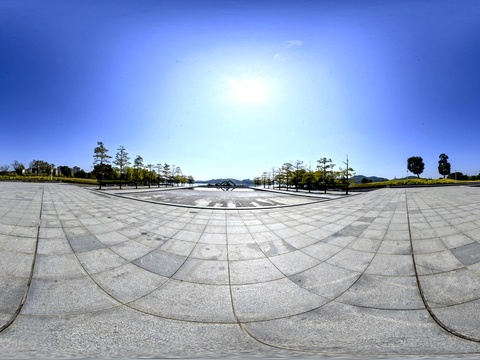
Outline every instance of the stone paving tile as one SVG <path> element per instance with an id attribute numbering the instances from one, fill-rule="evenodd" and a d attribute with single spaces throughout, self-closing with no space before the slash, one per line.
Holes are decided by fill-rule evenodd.
<path id="1" fill-rule="evenodd" d="M 145 349 L 182 348 L 195 345 L 201 351 L 199 328 L 208 335 L 205 343 L 220 339 L 222 330 L 238 329 L 222 340 L 224 351 L 248 351 L 253 348 L 263 355 L 274 351 L 268 344 L 287 351 L 300 350 L 340 353 L 399 354 L 480 352 L 480 343 L 464 340 L 444 331 L 426 311 L 419 289 L 420 284 L 426 303 L 445 327 L 480 340 L 479 320 L 480 298 L 480 188 L 467 187 L 384 189 L 346 197 L 338 196 L 332 201 L 276 208 L 272 204 L 310 202 L 308 198 L 262 193 L 262 204 L 271 203 L 267 209 L 205 209 L 169 206 L 110 196 L 105 192 L 58 184 L 0 183 L 0 326 L 10 320 L 28 289 L 27 300 L 13 326 L 0 333 L 0 348 L 15 352 L 35 348 L 61 352 L 70 350 L 73 341 L 90 346 L 98 351 L 110 346 L 121 354 L 128 349 L 138 353 Z M 31 286 L 26 289 L 36 250 L 37 231 L 38 245 Z M 260 202 L 243 194 L 240 204 Z M 140 194 L 145 200 L 160 193 L 155 191 Z M 156 339 L 147 344 L 142 339 Z M 123 329 L 132 329 L 128 336 Z"/>
<path id="2" fill-rule="evenodd" d="M 158 288 L 168 280 L 168 278 L 148 271 L 130 263 L 98 273 L 92 274 L 92 277 L 97 284 L 107 293 L 114 298 L 123 303 L 127 303 L 138 299 L 150 293 Z"/>
<path id="3" fill-rule="evenodd" d="M 232 291 L 233 301 L 236 313 L 240 321 L 245 322 L 258 321 L 270 319 L 287 317 L 312 310 L 326 303 L 328 300 L 322 297 L 316 295 L 300 287 L 288 279 L 284 278 L 278 280 L 260 283 L 243 285 L 236 285 L 232 287 Z"/>
<path id="4" fill-rule="evenodd" d="M 85 277 L 71 278 L 71 279 L 60 277 L 57 278 L 36 279 L 32 282 L 29 292 L 29 297 L 35 299 L 35 301 L 27 301 L 23 308 L 22 313 L 26 315 L 62 315 L 84 313 L 93 313 L 97 311 L 107 309 L 119 304 L 108 296 L 90 279 Z"/>
<path id="5" fill-rule="evenodd" d="M 478 351 L 478 345 L 470 342 L 452 341 L 451 335 L 442 330 L 431 320 L 425 310 L 407 311 L 370 309 L 332 302 L 316 310 L 296 316 L 262 322 L 249 323 L 244 325 L 252 336 L 262 342 L 274 346 L 320 352 L 324 354 L 340 354 L 344 357 L 350 354 L 362 355 L 368 357 L 402 355 L 419 355 L 414 349 L 423 349 L 422 354 L 440 354 L 445 353 L 446 344 L 452 344 L 452 351 L 457 353 L 474 352 Z M 354 339 L 350 334 L 355 334 Z"/>
<path id="6" fill-rule="evenodd" d="M 423 309 L 423 303 L 419 293 L 415 277 L 413 276 L 383 276 L 373 275 L 365 273 L 343 294 L 336 300 L 340 302 L 367 308 L 413 310 Z"/>
<path id="7" fill-rule="evenodd" d="M 311 292 L 328 299 L 336 299 L 355 283 L 358 279 L 361 273 L 331 265 L 324 262 L 305 271 L 290 276 L 290 279 L 298 285 L 306 289 Z"/>
<path id="8" fill-rule="evenodd" d="M 152 314 L 171 319 L 223 323 L 234 323 L 235 319 L 230 298 L 230 288 L 226 285 L 214 285 L 200 284 L 182 281 L 170 280 L 158 289 L 138 300 L 130 304 L 133 308 Z"/>

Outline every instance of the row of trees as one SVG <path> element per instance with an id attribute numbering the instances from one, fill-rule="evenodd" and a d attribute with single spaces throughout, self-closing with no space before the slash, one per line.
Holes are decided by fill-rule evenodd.
<path id="1" fill-rule="evenodd" d="M 332 159 L 324 157 L 316 161 L 318 164 L 315 170 L 305 166 L 303 161 L 299 160 L 288 162 L 277 168 L 273 167 L 270 172 L 266 171 L 260 176 L 254 178 L 254 185 L 257 186 L 274 187 L 277 185 L 280 190 L 283 186 L 287 190 L 294 187 L 296 192 L 299 189 L 308 189 L 309 191 L 315 189 L 323 189 L 325 193 L 328 186 L 334 189 L 337 187 L 345 187 L 348 195 L 348 185 L 350 181 L 350 177 L 354 175 L 354 170 L 348 165 L 348 156 L 345 163 L 345 167 L 340 167 L 336 171 Z"/>
<path id="2" fill-rule="evenodd" d="M 480 174 L 476 176 L 468 176 L 456 171 L 452 173 L 451 170 L 451 165 L 448 160 L 450 158 L 445 154 L 443 153 L 439 155 L 438 166 L 438 170 L 439 174 L 446 178 L 457 180 L 480 180 Z M 419 178 L 423 172 L 425 168 L 425 164 L 422 157 L 418 156 L 413 156 L 407 159 L 407 169 L 414 174 Z"/>
<path id="3" fill-rule="evenodd" d="M 94 150 L 94 159 L 93 163 L 94 167 L 93 171 L 97 179 L 99 179 L 99 188 L 101 189 L 105 179 L 118 181 L 121 189 L 123 184 L 134 184 L 138 189 L 138 185 L 148 185 L 150 189 L 152 184 L 156 184 L 159 188 L 161 184 L 167 186 L 193 184 L 195 180 L 191 175 L 188 176 L 184 175 L 180 167 L 175 165 L 163 164 L 144 164 L 143 158 L 138 154 L 131 164 L 130 157 L 123 145 L 118 148 L 113 161 L 114 167 L 110 164 L 112 158 L 102 142 L 98 142 Z"/>

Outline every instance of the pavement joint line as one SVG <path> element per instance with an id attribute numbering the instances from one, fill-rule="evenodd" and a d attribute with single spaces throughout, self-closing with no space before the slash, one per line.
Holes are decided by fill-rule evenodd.
<path id="1" fill-rule="evenodd" d="M 201 328 L 206 332 L 199 332 L 199 338 L 213 343 L 219 339 L 214 337 L 223 335 L 223 329 L 228 329 L 232 331 L 230 347 L 243 351 L 251 346 L 255 354 L 266 354 L 278 351 L 293 351 L 297 354 L 328 356 L 348 356 L 352 357 L 389 355 L 398 357 L 421 356 L 447 356 L 471 354 L 478 355 L 478 346 L 480 342 L 478 338 L 477 306 L 478 294 L 472 286 L 477 284 L 480 262 L 475 263 L 475 267 L 471 269 L 459 263 L 451 266 L 454 270 L 442 271 L 448 276 L 441 276 L 437 279 L 428 279 L 429 273 L 425 274 L 423 268 L 427 264 L 434 270 L 450 268 L 446 264 L 426 261 L 422 254 L 432 254 L 432 258 L 442 261 L 435 251 L 441 244 L 448 250 L 454 249 L 457 244 L 462 244 L 464 240 L 456 239 L 444 240 L 442 236 L 456 236 L 463 234 L 473 242 L 480 242 L 478 237 L 480 210 L 478 192 L 466 191 L 460 194 L 455 191 L 447 191 L 447 197 L 441 192 L 425 192 L 409 189 L 400 189 L 391 192 L 380 190 L 377 196 L 353 197 L 339 203 L 329 203 L 313 205 L 293 209 L 275 210 L 274 205 L 263 208 L 256 207 L 247 212 L 240 211 L 233 213 L 226 210 L 241 210 L 244 208 L 221 208 L 207 207 L 201 210 L 193 209 L 183 209 L 177 204 L 171 204 L 178 209 L 159 206 L 159 202 L 149 205 L 131 201 L 141 199 L 117 199 L 101 191 L 86 193 L 81 190 L 75 190 L 70 193 L 54 185 L 43 184 L 29 188 L 36 190 L 18 194 L 24 198 L 16 199 L 13 187 L 13 198 L 9 193 L 4 207 L 13 213 L 6 215 L 2 223 L 6 224 L 0 239 L 0 249 L 5 251 L 6 265 L 10 261 L 8 257 L 13 245 L 16 252 L 22 255 L 22 267 L 17 268 L 16 257 L 12 257 L 12 269 L 4 279 L 8 288 L 8 276 L 18 274 L 18 270 L 22 271 L 15 297 L 7 314 L 2 314 L 3 322 L 8 321 L 21 301 L 24 307 L 17 312 L 8 330 L 1 333 L 0 340 L 8 349 L 28 349 L 20 351 L 34 351 L 27 342 L 41 351 L 50 351 L 49 348 L 66 349 L 82 352 L 76 346 L 85 341 L 86 346 L 108 346 L 104 351 L 109 351 L 111 346 L 117 351 L 145 351 L 138 345 L 148 326 L 151 331 L 147 336 L 156 341 L 156 345 L 147 344 L 148 354 L 161 354 L 164 345 L 182 346 L 184 340 L 186 347 L 198 346 L 199 350 L 203 346 L 188 335 L 189 330 Z M 138 252 L 158 250 L 171 254 L 183 254 L 186 258 L 183 262 L 179 261 L 173 275 L 164 276 L 164 281 L 145 288 L 151 296 L 149 307 L 134 302 L 145 296 L 144 292 L 124 293 L 127 297 L 118 296 L 112 289 L 109 282 L 118 272 L 109 273 L 101 280 L 94 275 L 103 271 L 90 257 L 86 263 L 82 253 L 99 249 L 75 251 L 75 238 L 69 238 L 65 231 L 80 226 L 93 237 L 105 234 L 104 238 L 97 238 L 105 247 L 130 263 L 146 255 L 127 256 L 123 250 L 116 253 L 114 246 L 126 236 L 115 237 L 115 233 L 123 234 L 122 231 L 133 230 L 127 237 L 132 243 L 133 248 L 138 245 L 150 244 L 149 248 Z M 100 290 L 104 290 L 115 302 L 105 302 L 105 306 L 91 308 L 87 307 L 78 312 L 76 306 L 72 306 L 69 314 L 38 311 L 31 303 L 37 302 L 38 309 L 43 310 L 49 298 L 43 298 L 43 293 L 37 293 L 38 286 L 37 277 L 57 277 L 57 273 L 46 270 L 45 266 L 58 265 L 59 277 L 68 277 L 62 274 L 63 263 L 57 262 L 56 256 L 64 256 L 67 252 L 75 255 L 77 262 L 70 258 L 65 270 L 70 271 L 70 263 L 76 266 L 80 265 L 85 273 L 84 280 L 93 279 L 87 289 L 91 288 L 101 297 Z M 328 269 L 320 268 L 316 271 L 297 277 L 293 277 L 314 267 L 311 261 L 300 253 L 310 256 L 323 263 L 335 255 L 332 246 L 352 251 L 369 253 L 375 258 L 376 254 L 381 254 L 374 265 L 367 255 L 355 253 L 357 257 L 354 278 L 350 276 L 349 281 L 340 286 L 335 286 L 335 292 L 317 291 L 303 280 L 304 278 L 314 280 L 329 273 Z M 195 290 L 187 297 L 190 302 L 186 304 L 190 316 L 184 317 L 181 306 L 175 312 L 160 309 L 161 294 L 152 293 L 166 284 L 170 279 L 172 286 L 180 282 L 190 282 L 194 284 L 217 285 L 224 288 L 219 293 L 219 309 L 229 316 L 219 318 L 215 311 L 217 304 L 212 301 L 213 307 L 202 305 L 205 309 L 195 310 L 201 303 L 197 303 L 197 290 L 200 299 L 204 296 L 211 296 L 205 290 L 188 287 L 180 287 L 174 292 L 167 293 L 173 304 L 175 298 L 170 296 L 180 294 L 179 290 Z M 201 259 L 205 262 L 218 252 L 210 252 L 200 256 L 196 249 L 210 244 L 226 244 L 226 249 L 222 248 L 222 261 L 226 260 L 228 268 L 228 284 L 224 268 L 222 270 L 222 277 L 212 283 L 202 280 L 207 278 L 199 276 L 190 276 L 187 271 L 197 262 L 187 263 L 188 259 Z M 358 281 L 369 267 L 374 277 L 390 277 L 394 278 L 409 277 L 408 284 L 401 281 L 393 284 L 408 288 L 408 292 L 392 291 L 393 295 L 408 296 L 407 308 L 402 308 L 397 301 L 398 297 L 383 299 L 389 289 L 379 285 L 383 280 L 368 281 L 367 275 L 362 283 Z M 180 242 L 189 241 L 188 247 L 178 248 L 176 252 L 168 246 L 162 248 L 163 242 L 146 242 L 146 236 L 157 227 L 167 226 L 166 231 L 158 231 L 171 240 Z M 254 287 L 245 287 L 245 291 L 249 291 L 248 296 L 238 290 L 236 285 L 251 285 L 275 281 L 274 276 L 283 280 L 278 286 Z M 350 269 L 349 262 L 354 260 L 348 252 L 342 256 L 330 262 L 340 269 Z M 473 284 L 464 282 L 463 277 L 449 277 L 447 273 L 466 268 L 473 273 L 464 275 L 472 278 Z M 432 233 L 435 240 L 418 247 L 425 235 L 430 236 L 430 231 L 423 234 L 416 232 L 427 227 Z M 265 306 L 267 317 L 251 315 L 257 302 L 261 306 Z M 150 276 L 147 271 L 157 274 L 155 269 L 149 270 L 144 267 L 143 271 L 137 271 L 136 277 L 125 277 L 128 281 L 141 279 L 142 274 Z M 251 244 L 255 247 L 254 252 L 240 253 L 236 247 L 243 244 Z M 278 261 L 272 256 L 285 254 L 298 249 L 296 256 Z M 327 302 L 330 306 L 316 300 L 304 290 L 321 297 L 327 296 L 334 299 Z M 356 297 L 356 290 L 373 289 L 371 302 L 370 292 L 361 293 L 369 296 L 365 302 L 362 297 Z M 258 279 L 255 273 L 244 272 L 264 269 L 264 264 L 267 271 L 272 271 L 273 277 L 267 272 Z M 236 262 L 261 259 L 263 262 L 237 267 Z M 291 293 L 309 299 L 306 303 L 294 301 L 298 296 L 289 297 L 294 285 L 298 286 Z M 450 279 L 454 280 L 451 300 L 443 305 L 441 300 L 448 299 Z M 331 246 L 308 248 L 312 245 L 309 238 L 316 239 L 316 244 L 322 242 Z M 120 332 L 112 338 L 108 338 L 107 325 Z M 46 241 L 62 237 L 62 248 L 56 248 L 57 244 Z M 202 275 L 215 274 L 216 268 L 209 266 Z M 122 264 L 112 257 L 110 265 L 120 269 Z M 222 234 L 202 241 L 202 234 L 218 234 Z M 294 308 L 289 305 L 282 305 L 282 300 L 296 304 L 303 308 Z M 167 334 L 177 334 L 171 331 L 178 331 L 177 336 L 184 336 L 183 340 L 177 340 Z M 104 254 L 99 251 L 91 254 L 99 257 L 94 261 L 101 261 Z M 185 203 L 193 203 L 191 199 L 197 197 L 186 194 Z M 21 244 L 15 238 L 23 236 L 29 241 Z M 52 255 L 53 262 L 43 262 L 46 255 Z M 388 255 L 404 255 L 402 259 L 390 259 Z M 61 295 L 55 298 L 51 305 L 56 305 L 57 299 L 64 301 Z M 332 270 L 331 274 L 341 278 L 341 274 Z M 294 203 L 302 200 L 284 200 L 280 201 Z M 464 294 L 477 295 L 473 300 Z M 41 290 L 47 292 L 51 288 L 44 286 Z M 342 298 L 342 294 L 350 290 L 350 294 Z M 399 265 L 398 269 L 394 266 L 390 272 L 389 265 Z M 75 304 L 68 297 L 66 304 Z M 389 245 L 382 250 L 379 245 L 385 244 Z M 229 291 L 231 307 L 229 311 L 228 292 Z M 217 324 L 222 326 L 206 327 L 210 324 Z M 455 307 L 467 303 L 475 303 L 471 305 Z M 226 355 L 230 348 L 222 348 Z M 145 326 L 140 320 L 148 319 Z M 188 213 L 201 213 L 197 217 Z M 352 336 L 365 334 L 357 339 Z M 140 338 L 134 338 L 136 330 Z M 72 232 L 74 237 L 81 232 Z M 408 265 L 408 274 L 403 267 Z M 356 282 L 359 288 L 352 289 Z M 95 291 L 94 284 L 101 289 Z M 274 290 L 269 293 L 262 294 L 267 290 Z M 354 242 L 355 239 L 372 241 L 362 241 Z M 27 282 L 29 289 L 24 293 Z M 26 204 L 17 205 L 20 200 Z M 57 228 L 64 228 L 63 234 Z M 271 241 L 273 248 L 266 244 Z M 206 297 L 208 306 L 211 299 Z M 94 192 L 102 197 L 94 197 Z M 225 210 L 219 213 L 212 210 Z M 270 236 L 257 236 L 263 233 Z M 58 336 L 61 330 L 65 335 Z M 286 249 L 287 244 L 293 249 Z M 56 341 L 49 344 L 49 339 Z M 289 266 L 296 263 L 291 270 Z M 50 305 L 47 310 L 55 308 Z M 188 330 L 184 335 L 182 329 Z M 277 309 L 271 312 L 270 307 Z M 173 320 L 173 323 L 162 320 Z M 446 298 L 442 298 L 444 290 Z M 43 317 L 51 319 L 43 321 Z M 157 324 L 159 328 L 151 328 Z M 292 206 L 306 205 L 305 203 Z M 458 294 L 453 293 L 457 288 Z M 333 235 L 339 233 L 338 238 Z M 98 319 L 95 314 L 100 314 Z M 43 335 L 43 329 L 47 329 Z"/>
<path id="2" fill-rule="evenodd" d="M 409 213 L 408 200 L 408 196 L 406 188 L 405 190 L 405 198 L 406 206 L 407 222 L 411 251 L 413 264 L 417 286 L 419 290 L 421 297 L 423 303 L 426 309 L 434 321 L 443 329 L 449 333 L 460 338 L 470 341 L 480 343 L 480 338 L 475 338 L 461 333 L 455 330 L 448 326 L 440 320 L 430 306 L 427 300 L 423 290 L 417 268 L 415 252 L 413 250 L 413 240 L 411 230 L 410 217 Z"/>
<path id="3" fill-rule="evenodd" d="M 45 184 L 42 187 L 42 192 L 40 204 L 40 209 L 37 230 L 35 245 L 33 257 L 29 275 L 25 289 L 24 293 L 17 308 L 9 320 L 6 321 L 0 328 L 0 333 L 10 327 L 16 319 L 20 313 L 27 299 L 30 289 L 31 284 L 33 280 L 33 276 L 35 267 L 38 250 L 38 246 L 40 233 L 42 216 L 44 195 L 45 189 Z"/>

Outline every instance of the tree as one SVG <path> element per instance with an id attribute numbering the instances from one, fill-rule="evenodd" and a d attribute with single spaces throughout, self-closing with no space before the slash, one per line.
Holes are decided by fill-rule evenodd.
<path id="1" fill-rule="evenodd" d="M 407 169 L 414 174 L 419 178 L 420 178 L 420 174 L 423 173 L 425 165 L 421 156 L 413 156 L 407 159 Z"/>
<path id="2" fill-rule="evenodd" d="M 309 193 L 310 193 L 312 185 L 314 181 L 314 174 L 309 170 L 310 171 L 305 171 L 303 175 L 302 182 L 307 185 Z"/>
<path id="3" fill-rule="evenodd" d="M 161 177 L 162 171 L 162 165 L 163 164 L 159 163 L 156 165 L 157 171 L 157 184 L 159 188 L 160 186 Z"/>
<path id="4" fill-rule="evenodd" d="M 107 155 L 108 151 L 105 147 L 103 143 L 104 142 L 97 142 L 97 147 L 94 148 L 94 160 L 93 164 L 98 166 L 98 170 L 97 170 L 100 176 L 100 182 L 99 189 L 101 189 L 103 181 L 103 179 L 105 171 L 105 165 L 109 164 L 111 156 Z"/>
<path id="5" fill-rule="evenodd" d="M 329 169 L 332 169 L 335 165 L 336 164 L 331 164 L 332 162 L 332 160 L 325 157 L 318 160 L 316 161 L 320 164 L 317 167 L 321 172 L 323 176 L 323 179 L 324 193 L 326 193 L 326 186 L 327 174 L 329 171 Z"/>
<path id="6" fill-rule="evenodd" d="M 282 169 L 285 175 L 286 181 L 286 189 L 288 192 L 289 178 L 291 178 L 292 170 L 293 166 L 292 164 L 287 162 L 283 164 Z"/>
<path id="7" fill-rule="evenodd" d="M 50 169 L 50 165 L 48 162 L 41 160 L 32 160 L 29 165 L 29 166 L 31 170 L 36 172 L 37 176 L 40 176 L 40 174 L 48 173 Z"/>
<path id="8" fill-rule="evenodd" d="M 23 164 L 22 163 L 17 161 L 18 160 L 14 160 L 12 164 L 13 169 L 14 169 L 17 174 L 18 175 L 22 175 L 25 168 Z"/>
<path id="9" fill-rule="evenodd" d="M 167 188 L 168 178 L 169 180 L 170 169 L 170 165 L 166 163 L 163 166 L 163 174 L 165 185 Z"/>
<path id="10" fill-rule="evenodd" d="M 78 171 L 74 174 L 75 179 L 76 178 L 85 178 L 83 179 L 87 178 L 87 173 L 82 169 Z"/>
<path id="11" fill-rule="evenodd" d="M 152 169 L 154 166 L 154 164 L 148 164 L 147 166 L 149 170 L 148 179 L 148 185 L 150 189 L 151 186 L 152 170 Z"/>
<path id="12" fill-rule="evenodd" d="M 98 164 L 94 166 L 94 168 L 92 172 L 94 176 L 92 177 L 98 179 L 102 177 L 104 181 L 106 179 L 107 179 L 111 180 L 115 178 L 116 173 L 111 164 L 104 164 L 102 165 Z"/>
<path id="13" fill-rule="evenodd" d="M 6 175 L 8 174 L 9 166 L 10 165 L 1 165 L 0 168 L 0 175 Z"/>
<path id="14" fill-rule="evenodd" d="M 129 160 L 130 160 L 128 153 L 125 150 L 124 146 L 120 146 L 117 150 L 117 151 L 114 163 L 116 165 L 119 167 L 120 175 L 120 190 L 122 187 L 122 176 L 126 167 L 130 164 Z"/>
<path id="15" fill-rule="evenodd" d="M 180 167 L 173 165 L 172 166 L 171 173 L 173 181 L 178 186 L 180 185 L 182 172 Z"/>
<path id="16" fill-rule="evenodd" d="M 137 190 L 138 188 L 138 183 L 140 170 L 143 166 L 143 158 L 139 155 L 138 154 L 134 161 L 135 175 L 135 183 Z"/>
<path id="17" fill-rule="evenodd" d="M 301 175 L 300 170 L 303 170 L 303 161 L 299 160 L 296 160 L 295 163 L 294 168 L 295 166 L 294 178 L 293 176 L 292 181 L 295 185 L 296 192 L 298 192 L 298 186 L 303 176 L 303 172 Z"/>
<path id="18" fill-rule="evenodd" d="M 193 185 L 195 181 L 193 176 L 191 175 L 190 174 L 187 178 L 187 181 L 190 186 Z"/>
<path id="19" fill-rule="evenodd" d="M 58 167 L 59 173 L 58 175 L 61 175 L 67 177 L 71 177 L 73 176 L 73 172 L 72 168 L 71 168 L 67 166 L 60 166 Z"/>
<path id="20" fill-rule="evenodd" d="M 451 166 L 449 162 L 448 161 L 448 157 L 446 154 L 443 154 L 439 155 L 438 167 L 438 171 L 441 176 L 442 174 L 444 178 L 450 174 L 451 170 Z"/>

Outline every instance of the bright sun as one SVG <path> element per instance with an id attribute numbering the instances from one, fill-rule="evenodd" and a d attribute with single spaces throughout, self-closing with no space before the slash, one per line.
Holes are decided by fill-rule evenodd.
<path id="1" fill-rule="evenodd" d="M 232 90 L 233 98 L 237 101 L 241 103 L 264 103 L 266 99 L 268 91 L 268 86 L 263 82 L 259 80 L 252 79 L 236 80 L 231 79 L 230 82 L 232 86 Z"/>

